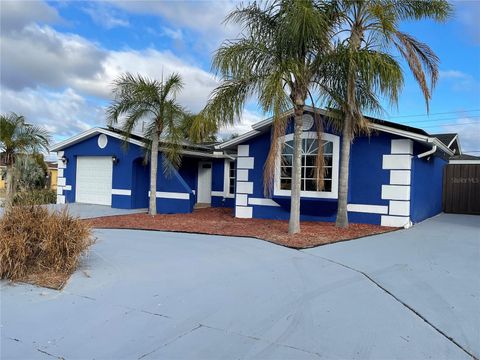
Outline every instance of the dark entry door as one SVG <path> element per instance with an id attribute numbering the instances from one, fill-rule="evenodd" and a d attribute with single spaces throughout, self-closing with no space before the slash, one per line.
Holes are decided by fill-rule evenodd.
<path id="1" fill-rule="evenodd" d="M 443 181 L 443 204 L 444 212 L 448 213 L 471 214 L 480 214 L 480 165 L 474 164 L 450 164 L 445 167 L 445 171 Z"/>

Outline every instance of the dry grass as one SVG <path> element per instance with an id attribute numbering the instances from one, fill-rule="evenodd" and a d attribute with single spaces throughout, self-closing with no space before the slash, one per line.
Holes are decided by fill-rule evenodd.
<path id="1" fill-rule="evenodd" d="M 44 207 L 36 206 L 15 206 L 0 218 L 0 278 L 5 279 L 29 282 L 48 287 L 61 288 L 71 274 L 76 268 L 80 258 L 94 241 L 91 235 L 90 227 L 85 222 L 71 216 L 66 208 L 59 212 L 51 212 Z"/>

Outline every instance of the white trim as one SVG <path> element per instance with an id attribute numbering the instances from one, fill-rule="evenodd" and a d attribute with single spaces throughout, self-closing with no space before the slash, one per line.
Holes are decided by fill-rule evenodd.
<path id="1" fill-rule="evenodd" d="M 268 206 L 279 207 L 280 205 L 273 200 L 272 199 L 264 198 L 250 198 L 248 199 L 248 203 L 249 205 L 253 205 Z"/>
<path id="2" fill-rule="evenodd" d="M 447 146 L 449 149 L 451 146 L 455 141 L 456 139 L 457 141 L 458 135 L 457 133 L 452 139 Z"/>
<path id="3" fill-rule="evenodd" d="M 101 149 L 103 149 L 107 146 L 108 142 L 108 139 L 106 135 L 104 134 L 100 134 L 97 140 L 98 147 Z"/>
<path id="4" fill-rule="evenodd" d="M 236 174 L 237 176 L 236 180 L 239 181 L 248 181 L 249 173 L 247 169 L 238 169 Z"/>
<path id="5" fill-rule="evenodd" d="M 131 190 L 125 189 L 112 189 L 112 195 L 118 195 L 131 196 Z"/>
<path id="6" fill-rule="evenodd" d="M 63 195 L 57 195 L 57 204 L 65 204 L 65 196 Z"/>
<path id="7" fill-rule="evenodd" d="M 57 186 L 57 195 L 63 195 L 63 186 Z"/>
<path id="8" fill-rule="evenodd" d="M 58 169 L 57 167 L 57 178 L 60 177 L 64 177 L 64 169 Z"/>
<path id="9" fill-rule="evenodd" d="M 225 195 L 226 194 L 222 191 L 212 191 L 211 194 L 213 196 L 220 197 L 224 197 Z"/>
<path id="10" fill-rule="evenodd" d="M 189 200 L 190 199 L 190 195 L 189 193 L 171 192 L 157 192 L 156 194 L 156 198 L 160 198 L 175 199 Z M 150 190 L 148 193 L 148 196 L 150 196 Z"/>
<path id="11" fill-rule="evenodd" d="M 120 140 L 125 141 L 125 137 L 122 135 L 112 131 L 105 129 L 96 127 L 83 132 L 63 141 L 53 145 L 50 149 L 50 151 L 60 153 L 60 150 L 80 142 L 97 134 L 104 134 Z M 189 155 L 198 157 L 215 158 L 225 158 L 234 159 L 235 157 L 225 154 L 217 154 L 201 152 L 190 150 L 183 150 L 183 149 L 179 152 L 184 155 Z M 144 142 L 130 138 L 126 142 L 145 148 L 146 146 Z M 162 149 L 160 146 L 159 150 L 161 153 Z"/>
<path id="12" fill-rule="evenodd" d="M 223 149 L 231 146 L 236 145 L 251 138 L 256 136 L 256 135 L 260 134 L 260 131 L 255 130 L 251 130 L 239 136 L 215 146 L 215 149 Z"/>
<path id="13" fill-rule="evenodd" d="M 235 209 L 235 217 L 240 218 L 252 218 L 253 210 L 253 208 L 252 207 L 240 206 L 236 206 Z"/>
<path id="14" fill-rule="evenodd" d="M 410 200 L 410 186 L 394 185 L 382 185 L 381 198 L 385 200 Z"/>
<path id="15" fill-rule="evenodd" d="M 348 204 L 347 207 L 347 211 L 352 212 L 368 213 L 379 214 L 388 214 L 388 206 L 382 205 L 378 205 L 358 204 Z"/>
<path id="16" fill-rule="evenodd" d="M 224 197 L 232 198 L 236 195 L 234 193 L 230 193 L 230 162 L 236 160 L 225 159 L 224 166 L 224 180 L 223 189 Z M 237 181 L 237 173 L 236 171 L 235 177 L 235 181 Z"/>
<path id="17" fill-rule="evenodd" d="M 480 164 L 480 159 L 478 160 L 451 160 L 450 159 L 449 164 Z"/>
<path id="18" fill-rule="evenodd" d="M 58 160 L 57 163 L 57 169 L 66 169 L 67 167 L 65 163 L 64 164 L 62 160 Z"/>
<path id="19" fill-rule="evenodd" d="M 382 169 L 387 170 L 391 169 L 400 170 L 404 170 L 411 169 L 411 160 L 412 156 L 410 155 L 402 155 L 394 154 L 396 155 L 384 154 L 382 160 Z"/>
<path id="20" fill-rule="evenodd" d="M 237 156 L 240 157 L 240 156 L 244 157 L 248 157 L 249 155 L 249 145 L 238 145 L 237 150 Z"/>
<path id="21" fill-rule="evenodd" d="M 248 195 L 246 194 L 237 194 L 236 201 L 236 205 L 239 206 L 247 206 L 248 204 Z"/>
<path id="22" fill-rule="evenodd" d="M 437 151 L 437 146 L 435 145 L 433 145 L 431 149 L 423 153 L 417 155 L 418 158 L 422 158 L 433 154 Z"/>
<path id="23" fill-rule="evenodd" d="M 450 149 L 438 139 L 427 135 L 423 135 L 404 130 L 393 128 L 389 126 L 369 122 L 369 127 L 375 130 L 400 136 L 417 141 L 428 143 L 432 143 L 436 145 L 448 155 L 452 156 L 455 152 Z M 259 130 L 266 126 L 270 125 L 273 121 L 273 117 L 269 118 L 252 125 L 252 130 L 235 138 L 215 146 L 216 149 L 222 149 L 237 145 L 262 133 Z M 304 111 L 315 112 L 324 115 L 328 114 L 324 110 L 307 106 L 305 106 Z M 292 108 L 281 115 L 283 117 L 289 116 L 294 113 Z"/>
<path id="24" fill-rule="evenodd" d="M 455 153 L 439 140 L 437 138 L 424 135 L 418 134 L 403 130 L 392 128 L 388 126 L 373 123 L 369 123 L 369 127 L 376 130 L 405 137 L 414 140 L 426 143 L 432 143 L 436 145 L 442 149 L 445 153 L 449 155 L 453 155 Z"/>
<path id="25" fill-rule="evenodd" d="M 65 186 L 66 184 L 66 178 L 64 177 L 57 177 L 57 186 Z"/>
<path id="26" fill-rule="evenodd" d="M 413 154 L 413 141 L 409 139 L 392 139 L 391 142 L 391 154 Z"/>
<path id="27" fill-rule="evenodd" d="M 72 190 L 72 186 L 71 185 L 67 185 L 63 187 L 64 191 L 71 191 Z"/>
<path id="28" fill-rule="evenodd" d="M 64 155 L 64 151 L 58 151 L 57 154 L 57 159 L 61 159 Z"/>
<path id="29" fill-rule="evenodd" d="M 240 157 L 238 158 L 237 159 L 237 169 L 253 169 L 254 167 L 254 158 L 252 157 Z"/>
<path id="30" fill-rule="evenodd" d="M 409 216 L 405 217 L 397 216 L 382 215 L 381 218 L 381 226 L 398 227 L 408 227 L 411 225 Z"/>
<path id="31" fill-rule="evenodd" d="M 339 145 L 339 136 L 327 133 L 322 133 L 322 140 L 333 142 L 332 159 L 332 188 L 330 192 L 322 191 L 301 191 L 301 197 L 314 198 L 325 198 L 334 199 L 338 198 L 339 163 L 340 154 Z M 280 169 L 281 153 L 277 154 L 275 169 L 274 195 L 281 196 L 291 196 L 291 190 L 284 190 L 280 188 Z M 318 135 L 317 132 L 302 132 L 302 139 L 317 139 Z M 280 143 L 293 140 L 294 134 L 288 134 L 278 139 Z"/>
<path id="32" fill-rule="evenodd" d="M 236 186 L 236 193 L 239 194 L 252 194 L 253 192 L 253 182 L 249 182 L 237 181 Z"/>
<path id="33" fill-rule="evenodd" d="M 390 185 L 410 185 L 411 183 L 411 171 L 409 170 L 390 170 Z"/>
<path id="34" fill-rule="evenodd" d="M 390 201 L 389 202 L 389 213 L 390 215 L 394 215 L 409 216 L 410 214 L 410 201 L 398 201 L 392 200 Z"/>

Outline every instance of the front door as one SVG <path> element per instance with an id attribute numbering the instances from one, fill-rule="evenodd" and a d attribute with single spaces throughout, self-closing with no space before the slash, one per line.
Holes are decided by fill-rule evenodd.
<path id="1" fill-rule="evenodd" d="M 212 172 L 212 162 L 199 162 L 198 176 L 197 197 L 197 203 L 206 204 L 211 204 L 211 194 Z"/>

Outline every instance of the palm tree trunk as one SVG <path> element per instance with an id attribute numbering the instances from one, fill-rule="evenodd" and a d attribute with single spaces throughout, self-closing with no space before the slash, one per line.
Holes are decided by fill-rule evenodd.
<path id="1" fill-rule="evenodd" d="M 14 182 L 13 165 L 11 164 L 7 165 L 6 172 L 6 194 L 5 205 L 5 209 L 8 210 L 13 206 L 13 202 L 15 190 Z"/>
<path id="2" fill-rule="evenodd" d="M 289 223 L 289 234 L 300 233 L 300 208 L 301 186 L 301 172 L 302 168 L 301 157 L 302 140 L 301 138 L 302 132 L 304 104 L 295 106 L 294 135 L 294 147 L 293 158 L 292 175 L 291 198 L 291 205 Z"/>
<path id="3" fill-rule="evenodd" d="M 351 133 L 350 129 L 351 123 L 351 119 L 349 115 L 346 115 L 344 121 L 342 135 L 341 148 L 340 171 L 337 215 L 336 222 L 337 227 L 345 228 L 349 226 L 348 219 L 348 212 L 347 207 L 348 193 L 349 171 L 351 140 Z"/>
<path id="4" fill-rule="evenodd" d="M 157 215 L 156 196 L 157 173 L 158 171 L 158 149 L 159 135 L 157 129 L 152 136 L 151 154 L 150 171 L 150 187 L 149 210 L 149 215 Z"/>

